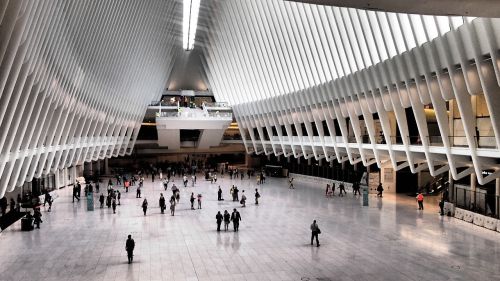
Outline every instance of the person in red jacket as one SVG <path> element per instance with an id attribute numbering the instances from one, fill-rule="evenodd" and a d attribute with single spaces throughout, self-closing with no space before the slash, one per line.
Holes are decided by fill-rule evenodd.
<path id="1" fill-rule="evenodd" d="M 423 204 L 424 197 L 422 193 L 419 193 L 416 198 L 417 202 L 418 202 L 419 210 L 423 210 L 424 209 Z"/>

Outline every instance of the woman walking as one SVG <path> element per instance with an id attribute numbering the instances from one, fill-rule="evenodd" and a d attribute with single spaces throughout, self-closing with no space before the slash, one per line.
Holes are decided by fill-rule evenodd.
<path id="1" fill-rule="evenodd" d="M 145 198 L 142 204 L 142 207 L 143 211 L 145 217 L 146 215 L 147 210 L 148 206 L 148 203 L 146 198 Z"/>
<path id="2" fill-rule="evenodd" d="M 224 221 L 224 230 L 227 231 L 229 226 L 230 221 L 230 217 L 231 217 L 227 210 L 225 210 L 224 213 L 223 217 Z"/>
<path id="3" fill-rule="evenodd" d="M 170 201 L 170 206 L 171 216 L 174 216 L 175 214 L 176 201 L 174 195 L 172 195 Z"/>
<path id="4" fill-rule="evenodd" d="M 161 210 L 161 214 L 164 214 L 164 210 L 166 209 L 166 204 L 165 199 L 162 193 L 160 194 L 159 205 Z"/>
<path id="5" fill-rule="evenodd" d="M 190 199 L 191 206 L 191 210 L 194 210 L 194 203 L 195 199 L 194 192 L 192 192 Z"/>
<path id="6" fill-rule="evenodd" d="M 199 209 L 203 208 L 201 207 L 202 205 L 201 204 L 202 200 L 201 202 L 202 198 L 202 195 L 200 194 L 199 193 L 197 197 L 198 203 L 198 209 Z"/>
<path id="7" fill-rule="evenodd" d="M 242 190 L 242 194 L 240 203 L 242 204 L 242 207 L 246 207 L 246 197 L 244 191 L 245 190 Z"/>

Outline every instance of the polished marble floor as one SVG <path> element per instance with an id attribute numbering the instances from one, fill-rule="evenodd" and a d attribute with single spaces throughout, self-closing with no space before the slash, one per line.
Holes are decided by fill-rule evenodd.
<path id="1" fill-rule="evenodd" d="M 361 199 L 351 196 L 328 199 L 324 198 L 324 187 L 295 182 L 296 189 L 290 190 L 285 179 L 269 179 L 265 185 L 257 186 L 254 180 L 230 180 L 226 177 L 215 184 L 199 181 L 195 187 L 181 188 L 181 202 L 174 217 L 159 212 L 158 197 L 163 190 L 160 182 L 147 179 L 143 194 L 149 200 L 150 206 L 147 217 L 143 215 L 140 207 L 142 199 L 135 199 L 135 187 L 128 193 L 124 193 L 116 214 L 108 208 L 87 212 L 85 202 L 71 203 L 70 188 L 60 190 L 52 212 L 43 212 L 43 223 L 40 230 L 21 232 L 19 222 L 0 234 L 0 280 L 272 280 L 347 280 L 351 281 L 404 280 L 500 280 L 500 234 L 447 217 L 440 217 L 434 204 L 427 204 L 424 212 L 417 211 L 415 200 L 406 196 L 385 195 L 383 199 L 370 197 L 370 207 L 361 207 Z M 216 232 L 215 215 L 218 210 L 230 210 L 239 208 L 242 218 L 239 232 Z M 231 201 L 217 202 L 217 187 L 220 183 L 225 199 L 229 199 L 229 188 L 232 183 L 246 190 L 249 199 L 246 209 Z M 310 246 L 309 224 L 316 218 L 322 231 L 319 248 Z M 134 264 L 128 264 L 124 247 L 127 234 L 132 234 L 136 244 Z M 203 193 L 203 210 L 190 210 L 189 200 L 190 192 Z M 253 191 L 257 187 L 262 195 L 259 206 L 253 205 Z"/>

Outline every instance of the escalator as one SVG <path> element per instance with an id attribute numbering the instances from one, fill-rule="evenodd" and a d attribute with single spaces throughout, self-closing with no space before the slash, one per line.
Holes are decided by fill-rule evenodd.
<path id="1" fill-rule="evenodd" d="M 23 212 L 11 211 L 9 212 L 8 212 L 0 218 L 0 227 L 1 231 L 2 231 L 26 215 L 26 212 Z"/>

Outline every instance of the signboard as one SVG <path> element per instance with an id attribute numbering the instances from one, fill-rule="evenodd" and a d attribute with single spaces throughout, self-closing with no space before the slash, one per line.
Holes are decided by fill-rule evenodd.
<path id="1" fill-rule="evenodd" d="M 94 201 L 93 192 L 88 192 L 87 197 L 87 211 L 94 211 Z"/>

